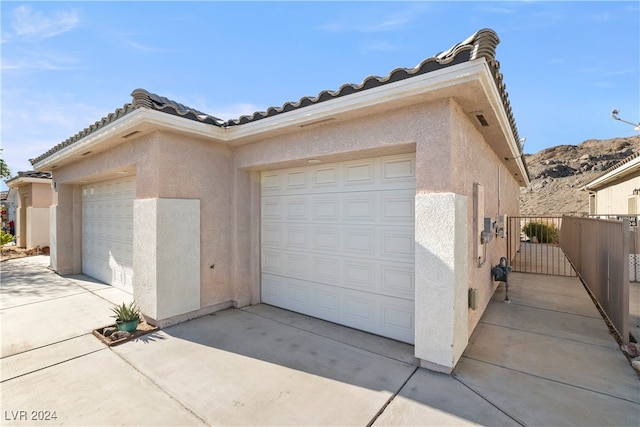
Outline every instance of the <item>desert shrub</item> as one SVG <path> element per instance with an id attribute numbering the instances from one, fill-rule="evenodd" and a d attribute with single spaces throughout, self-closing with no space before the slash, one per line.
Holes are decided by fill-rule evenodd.
<path id="1" fill-rule="evenodd" d="M 536 221 L 532 221 L 528 223 L 524 226 L 522 230 L 527 237 L 532 240 L 536 239 L 540 243 L 558 243 L 558 229 L 554 223 L 548 223 L 538 220 Z"/>
<path id="2" fill-rule="evenodd" d="M 0 230 L 0 245 L 4 245 L 6 244 L 14 241 L 14 236 L 4 231 Z"/>

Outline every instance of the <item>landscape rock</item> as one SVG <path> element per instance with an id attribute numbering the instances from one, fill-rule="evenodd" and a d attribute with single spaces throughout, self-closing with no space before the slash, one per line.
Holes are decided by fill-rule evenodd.
<path id="1" fill-rule="evenodd" d="M 113 333 L 112 333 L 109 338 L 113 341 L 115 341 L 121 339 L 127 338 L 131 336 L 131 333 L 130 333 L 126 331 L 118 331 Z"/>
<path id="2" fill-rule="evenodd" d="M 640 372 L 640 360 L 635 360 L 631 362 L 632 367 L 637 371 Z"/>
<path id="3" fill-rule="evenodd" d="M 103 336 L 108 337 L 110 336 L 117 331 L 117 328 L 115 327 L 106 327 L 108 328 L 104 328 L 102 334 Z"/>
<path id="4" fill-rule="evenodd" d="M 640 356 L 640 344 L 638 343 L 628 343 L 630 344 L 625 344 L 621 346 L 621 350 L 632 358 L 636 358 Z"/>

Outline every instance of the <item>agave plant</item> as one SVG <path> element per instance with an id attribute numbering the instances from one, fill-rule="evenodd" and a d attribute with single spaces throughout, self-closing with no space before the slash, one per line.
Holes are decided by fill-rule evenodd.
<path id="1" fill-rule="evenodd" d="M 115 318 L 117 322 L 127 322 L 139 319 L 140 311 L 139 307 L 137 307 L 133 301 L 128 305 L 122 302 L 122 305 L 113 307 L 110 309 L 116 314 L 111 316 Z"/>

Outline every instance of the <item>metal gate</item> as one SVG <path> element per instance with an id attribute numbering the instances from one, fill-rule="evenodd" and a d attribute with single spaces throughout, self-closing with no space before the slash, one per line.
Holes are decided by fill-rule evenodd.
<path id="1" fill-rule="evenodd" d="M 510 263 L 512 271 L 563 276 L 577 276 L 559 245 L 559 233 L 563 217 L 539 216 L 508 217 L 508 253 L 511 257 Z"/>

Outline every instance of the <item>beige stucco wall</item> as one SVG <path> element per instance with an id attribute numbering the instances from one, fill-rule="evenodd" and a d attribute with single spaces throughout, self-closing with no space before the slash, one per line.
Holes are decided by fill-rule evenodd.
<path id="1" fill-rule="evenodd" d="M 180 232 L 180 221 L 188 221 L 176 200 L 199 201 L 199 238 L 176 236 L 174 250 L 155 252 L 146 247 L 144 258 L 133 255 L 148 278 L 158 273 L 158 261 L 170 256 L 177 265 L 188 258 L 189 251 L 179 251 L 179 247 L 191 244 L 199 248 L 199 302 L 182 301 L 177 305 L 197 314 L 234 305 L 240 307 L 260 302 L 260 171 L 307 165 L 309 159 L 334 162 L 404 153 L 416 153 L 416 203 L 417 249 L 416 268 L 416 303 L 419 313 L 439 313 L 440 325 L 448 329 L 442 337 L 434 336 L 434 316 L 417 316 L 416 354 L 450 372 L 461 355 L 497 284 L 491 280 L 490 269 L 506 252 L 506 239 L 495 238 L 487 245 L 487 262 L 478 268 L 474 250 L 479 238 L 473 228 L 473 183 L 481 183 L 485 190 L 485 215 L 495 219 L 498 213 L 517 214 L 519 187 L 472 123 L 452 98 L 429 103 L 417 104 L 348 121 L 336 121 L 308 127 L 283 135 L 266 138 L 233 148 L 213 141 L 166 131 L 158 131 L 132 139 L 54 171 L 56 192 L 52 209 L 52 266 L 63 274 L 80 272 L 82 268 L 82 185 L 117 178 L 125 174 L 136 175 L 135 228 L 145 227 L 139 236 L 163 234 L 164 245 L 173 231 Z M 173 214 L 177 226 L 151 224 L 144 221 L 143 209 L 161 216 L 164 224 Z M 479 309 L 474 311 L 467 309 L 467 291 L 470 286 L 480 290 Z M 167 316 L 178 316 L 176 307 L 164 307 Z M 171 284 L 163 283 L 145 294 L 144 298 Z M 139 238 L 136 247 L 157 239 Z M 422 271 L 427 258 L 439 261 L 427 264 L 428 271 Z M 155 315 L 163 317 L 157 304 L 153 308 Z M 434 282 L 432 273 L 443 279 Z M 194 265 L 192 257 L 184 265 Z"/>
<path id="2" fill-rule="evenodd" d="M 473 200 L 473 186 L 476 181 L 484 186 L 484 216 L 496 220 L 498 213 L 516 217 L 519 213 L 519 185 L 515 178 L 510 174 L 482 136 L 456 104 L 452 102 L 452 156 L 456 160 L 451 164 L 452 189 L 455 193 L 465 195 L 469 201 Z M 469 336 L 476 327 L 498 284 L 492 280 L 490 270 L 499 263 L 500 257 L 507 256 L 507 238 L 495 237 L 487 245 L 487 257 L 483 265 L 479 268 L 474 252 L 480 236 L 475 234 L 473 224 L 474 218 L 473 203 L 468 203 L 467 220 L 469 236 L 468 245 L 468 287 L 478 289 L 478 310 L 468 310 L 468 330 Z"/>
<path id="3" fill-rule="evenodd" d="M 15 231 L 17 238 L 17 246 L 29 248 L 49 246 L 50 242 L 49 233 L 49 208 L 52 204 L 53 194 L 50 182 L 47 181 L 42 183 L 38 182 L 26 182 L 18 187 L 18 205 L 16 211 L 16 222 Z"/>
<path id="4" fill-rule="evenodd" d="M 446 281 L 436 284 L 427 281 L 418 289 L 421 278 L 430 277 L 434 272 L 421 274 L 416 267 L 416 297 L 422 295 L 416 305 L 423 312 L 439 313 L 438 319 L 450 318 L 447 343 L 435 353 L 436 341 L 427 329 L 415 327 L 417 331 L 424 330 L 425 340 L 416 337 L 416 353 L 421 347 L 425 352 L 424 356 L 453 368 L 498 284 L 491 279 L 490 268 L 506 255 L 506 239 L 494 238 L 488 246 L 486 263 L 479 269 L 474 257 L 473 214 L 473 184 L 480 181 L 485 187 L 485 215 L 495 218 L 498 212 L 517 216 L 519 186 L 453 99 L 427 104 L 415 105 L 366 117 L 352 122 L 334 123 L 281 137 L 267 139 L 235 149 L 233 153 L 234 193 L 233 216 L 236 295 L 241 295 L 240 301 L 259 302 L 259 195 L 258 176 L 255 171 L 305 165 L 308 158 L 330 162 L 416 151 L 417 195 L 450 194 L 449 198 L 417 198 L 426 211 L 439 205 L 441 214 L 451 216 L 440 221 L 427 213 L 421 219 L 417 211 L 416 224 L 432 229 L 420 232 L 423 239 L 444 240 L 438 238 L 435 229 L 441 222 L 453 224 L 443 235 L 456 237 L 451 244 L 430 246 L 428 241 L 422 246 L 426 257 L 439 259 L 441 277 L 446 277 Z M 468 310 L 466 294 L 469 287 L 480 289 L 478 310 Z M 435 285 L 453 292 L 427 297 L 424 290 Z M 440 313 L 442 308 L 455 306 L 455 312 Z M 433 316 L 428 316 L 416 322 L 431 322 Z M 455 268 L 447 273 L 447 268 L 454 264 Z M 416 254 L 416 266 L 421 265 Z M 459 229 L 466 223 L 466 230 Z"/>
<path id="5" fill-rule="evenodd" d="M 213 306 L 233 300 L 234 292 L 231 276 L 230 229 L 230 182 L 231 150 L 218 143 L 167 132 L 155 132 L 149 135 L 138 138 L 54 171 L 56 194 L 52 216 L 56 218 L 54 230 L 56 245 L 52 249 L 52 266 L 63 274 L 82 272 L 82 204 L 81 187 L 89 182 L 96 182 L 123 177 L 118 172 L 126 171 L 136 176 L 136 199 L 186 199 L 199 200 L 202 221 L 199 240 L 191 243 L 198 246 L 201 254 L 200 271 L 201 284 L 200 307 Z M 186 220 L 178 208 L 174 213 L 176 224 L 175 230 L 170 226 L 161 233 L 178 233 L 178 222 Z M 176 235 L 177 244 L 181 239 Z"/>
<path id="6" fill-rule="evenodd" d="M 629 198 L 634 197 L 633 190 L 640 188 L 640 175 L 633 177 L 626 177 L 596 192 L 596 209 L 594 213 L 602 215 L 630 214 L 629 209 Z M 640 211 L 635 211 L 634 214 L 640 213 Z M 639 205 L 636 209 L 640 209 Z"/>

